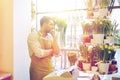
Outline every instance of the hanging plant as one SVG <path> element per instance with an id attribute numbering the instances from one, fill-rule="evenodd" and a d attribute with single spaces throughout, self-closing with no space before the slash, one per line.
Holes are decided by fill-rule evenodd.
<path id="1" fill-rule="evenodd" d="M 107 8 L 109 5 L 111 0 L 100 0 L 99 2 L 100 8 Z"/>
<path id="2" fill-rule="evenodd" d="M 66 19 L 55 17 L 53 17 L 54 20 L 56 25 L 57 25 L 58 28 L 57 31 L 60 32 L 60 44 L 63 48 L 65 45 L 65 36 L 67 25 L 66 21 L 64 20 Z"/>

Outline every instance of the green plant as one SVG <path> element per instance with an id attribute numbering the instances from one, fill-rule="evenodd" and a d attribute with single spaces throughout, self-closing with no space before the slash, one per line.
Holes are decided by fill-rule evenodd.
<path id="1" fill-rule="evenodd" d="M 104 34 L 105 25 L 104 27 L 104 25 L 105 23 L 103 18 L 96 18 L 93 22 L 93 29 L 94 33 L 99 34 Z"/>
<path id="2" fill-rule="evenodd" d="M 59 32 L 63 30 L 64 29 L 66 29 L 67 25 L 65 19 L 57 17 L 53 17 L 54 20 L 56 25 L 58 26 L 58 30 Z"/>
<path id="3" fill-rule="evenodd" d="M 115 32 L 118 25 L 116 21 L 114 20 L 112 23 L 111 20 L 107 19 L 104 21 L 104 25 L 103 26 L 105 27 L 104 32 L 105 34 L 110 35 L 114 35 Z"/>
<path id="4" fill-rule="evenodd" d="M 99 0 L 100 9 L 101 8 L 107 8 L 109 5 L 111 0 Z"/>
<path id="5" fill-rule="evenodd" d="M 88 0 L 87 5 L 88 5 L 88 9 L 91 10 L 93 9 L 93 1 L 92 0 Z"/>
<path id="6" fill-rule="evenodd" d="M 114 20 L 112 24 L 110 33 L 112 34 L 116 34 L 115 33 L 119 24 Z"/>
<path id="7" fill-rule="evenodd" d="M 66 21 L 65 20 L 65 19 L 57 17 L 53 17 L 54 20 L 56 25 L 57 25 L 58 29 L 57 27 L 57 30 L 60 34 L 60 43 L 61 47 L 65 46 L 65 36 L 67 25 Z"/>
<path id="8" fill-rule="evenodd" d="M 97 18 L 93 21 L 93 25 L 94 29 L 93 27 L 94 33 L 101 34 L 106 34 L 109 35 L 107 34 L 113 35 L 116 30 L 116 29 L 118 25 L 116 21 L 113 22 L 109 19 Z"/>
<path id="9" fill-rule="evenodd" d="M 104 26 L 104 34 L 110 34 L 113 26 L 112 25 L 111 20 L 110 19 L 106 19 L 104 20 L 103 21 L 103 25 L 101 26 Z"/>
<path id="10" fill-rule="evenodd" d="M 116 47 L 115 46 L 104 44 L 106 45 L 100 45 L 96 46 L 98 47 L 98 55 L 99 61 L 108 62 L 113 59 L 114 59 L 116 51 L 115 50 Z"/>

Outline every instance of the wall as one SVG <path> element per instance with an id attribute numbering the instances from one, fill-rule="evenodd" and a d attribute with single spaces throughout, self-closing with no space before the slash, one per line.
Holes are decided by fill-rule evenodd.
<path id="1" fill-rule="evenodd" d="M 29 67 L 30 59 L 28 54 L 27 45 L 27 36 L 30 31 L 30 15 L 31 11 L 30 10 L 31 4 L 31 0 L 14 0 L 14 3 L 13 0 L 0 0 L 0 70 L 8 72 L 13 73 L 14 77 L 14 80 L 29 80 Z M 13 55 L 14 57 L 14 62 L 13 59 Z M 14 71 L 13 69 L 14 67 Z"/>
<path id="2" fill-rule="evenodd" d="M 30 60 L 28 52 L 27 43 L 27 36 L 30 31 L 31 23 L 31 0 L 14 0 L 14 80 L 29 80 L 29 66 Z"/>
<path id="3" fill-rule="evenodd" d="M 13 0 L 0 0 L 0 71 L 4 71 L 8 72 L 13 73 Z"/>

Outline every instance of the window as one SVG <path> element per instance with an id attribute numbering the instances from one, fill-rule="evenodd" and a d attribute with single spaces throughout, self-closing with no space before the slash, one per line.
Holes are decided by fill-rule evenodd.
<path id="1" fill-rule="evenodd" d="M 59 35 L 58 36 L 59 45 L 62 47 L 65 46 L 63 47 L 74 48 L 78 48 L 78 43 L 81 42 L 81 36 L 83 32 L 82 31 L 81 21 L 85 20 L 87 18 L 86 13 L 87 15 L 87 1 L 89 0 L 32 0 L 32 30 L 34 27 L 36 31 L 37 30 L 40 28 L 39 21 L 42 16 L 48 16 L 57 17 L 65 19 L 67 26 L 66 31 L 64 35 L 65 35 L 65 44 L 63 45 L 60 44 L 64 41 L 61 41 Z M 119 20 L 120 18 L 119 13 L 120 15 L 120 10 L 118 7 L 117 9 L 113 9 L 110 17 L 111 20 L 116 20 L 118 24 L 119 22 L 119 26 L 118 28 L 120 32 L 120 20 Z M 115 0 L 114 6 L 120 6 L 120 0 Z M 97 4 L 94 2 L 93 5 Z M 97 1 L 98 0 L 94 0 L 92 1 Z"/>
<path id="2" fill-rule="evenodd" d="M 66 20 L 67 26 L 65 37 L 65 43 L 66 41 L 65 45 L 69 47 L 72 47 L 71 44 L 77 43 L 81 40 L 80 37 L 82 33 L 81 21 L 85 19 L 86 17 L 86 10 L 88 6 L 87 5 L 88 0 L 32 0 L 32 27 L 34 27 L 36 31 L 37 30 L 40 28 L 39 21 L 41 17 L 45 15 L 50 16 L 55 16 L 63 18 Z M 111 20 L 115 19 L 118 23 L 120 23 L 118 19 L 119 19 L 117 15 L 120 15 L 119 14 L 120 9 L 119 11 L 119 9 L 114 9 L 112 12 L 111 16 L 110 17 Z M 114 5 L 112 6 L 119 6 L 120 4 L 120 0 L 115 0 Z M 97 4 L 96 3 L 95 1 L 99 1 L 97 0 L 91 0 L 93 1 L 93 5 Z M 61 42 L 59 39 L 59 43 Z M 113 1 L 114 1 L 114 0 L 110 0 Z M 116 13 L 117 10 L 117 14 Z"/>
<path id="3" fill-rule="evenodd" d="M 34 19 L 32 22 L 33 28 L 34 26 L 37 31 L 40 28 L 39 21 L 41 17 L 46 15 L 49 16 L 55 16 L 60 18 L 64 18 L 66 22 L 67 26 L 65 37 L 65 46 L 70 47 L 76 47 L 77 49 L 77 43 L 80 42 L 81 38 L 80 40 L 80 37 L 82 33 L 81 21 L 86 18 L 86 12 L 87 11 L 83 10 L 87 8 L 86 3 L 87 0 L 51 0 L 53 1 L 49 0 L 33 0 L 32 3 L 33 7 L 31 8 L 35 10 L 32 10 L 34 16 L 33 20 Z M 60 46 L 62 46 L 61 43 L 64 42 L 59 39 L 61 38 L 57 38 L 60 40 L 58 40 L 60 44 Z"/>

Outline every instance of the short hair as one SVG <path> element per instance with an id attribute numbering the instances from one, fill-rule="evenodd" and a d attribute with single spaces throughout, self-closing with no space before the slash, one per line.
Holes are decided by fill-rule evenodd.
<path id="1" fill-rule="evenodd" d="M 54 21 L 51 17 L 45 16 L 43 16 L 40 20 L 40 26 L 42 26 L 44 22 L 45 23 L 46 23 L 50 21 L 50 20 Z"/>

